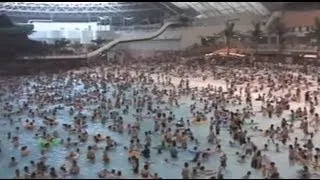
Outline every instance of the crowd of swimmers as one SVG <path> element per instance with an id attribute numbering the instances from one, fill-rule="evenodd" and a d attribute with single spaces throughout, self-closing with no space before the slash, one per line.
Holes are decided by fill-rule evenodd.
<path id="1" fill-rule="evenodd" d="M 291 70 L 281 71 L 273 65 L 264 66 L 258 63 L 248 68 L 244 66 L 218 66 L 210 61 L 192 61 L 182 62 L 178 55 L 171 54 L 155 58 L 159 61 L 140 60 L 134 64 L 114 65 L 93 69 L 86 69 L 51 75 L 42 75 L 31 77 L 14 77 L 2 80 L 1 95 L 3 126 L 11 130 L 6 133 L 8 143 L 25 158 L 36 152 L 31 145 L 24 143 L 24 135 L 28 130 L 40 143 L 39 160 L 30 160 L 30 164 L 22 167 L 16 156 L 8 157 L 8 167 L 15 170 L 14 178 L 56 178 L 77 177 L 83 168 L 78 159 L 86 159 L 93 163 L 113 164 L 113 158 L 109 156 L 110 152 L 121 149 L 127 153 L 127 162 L 132 168 L 133 176 L 127 171 L 116 169 L 98 169 L 95 177 L 120 179 L 137 177 L 147 179 L 162 179 L 161 169 L 152 168 L 153 164 L 160 163 L 180 170 L 180 177 L 184 179 L 204 178 L 221 179 L 228 176 L 228 161 L 236 156 L 239 167 L 243 164 L 250 164 L 252 170 L 247 170 L 242 177 L 232 177 L 236 178 L 251 179 L 253 169 L 260 170 L 260 177 L 271 179 L 278 179 L 284 176 L 268 153 L 273 149 L 277 153 L 288 152 L 288 166 L 301 165 L 301 170 L 296 172 L 296 177 L 306 179 L 318 177 L 320 149 L 313 142 L 319 130 L 320 120 L 317 110 L 318 102 L 318 82 L 315 75 L 310 78 L 303 73 Z M 63 165 L 48 164 L 48 154 L 57 153 L 52 151 L 56 146 L 64 146 L 69 152 Z M 96 122 L 100 122 L 108 132 L 115 132 L 119 136 L 130 135 L 126 142 L 117 142 L 114 137 L 100 133 L 89 133 L 88 129 Z M 200 139 L 195 135 L 196 127 L 206 126 L 209 132 L 206 139 Z M 258 116 L 280 122 L 265 128 L 261 127 Z M 189 110 L 183 118 L 175 114 L 182 106 L 188 106 Z M 159 154 L 167 154 L 167 158 L 158 163 L 153 151 Z M 71 116 L 62 121 L 58 116 L 60 111 L 66 112 Z M 218 157 L 217 168 L 211 167 L 206 163 Z M 143 121 L 152 121 L 154 129 L 146 129 Z M 266 140 L 261 147 L 254 142 L 257 138 Z M 213 83 L 203 86 L 197 85 L 209 79 Z M 188 152 L 191 159 L 183 159 L 183 152 Z M 228 131 L 230 137 L 222 137 L 221 131 Z M 236 149 L 236 153 L 232 155 L 227 151 L 231 148 Z M 304 136 L 292 135 L 301 130 Z M 133 121 L 128 122 L 129 115 L 133 115 Z M 155 137 L 160 137 L 161 141 L 154 141 Z M 1 152 L 8 147 L 2 145 Z M 223 141 L 227 141 L 228 146 L 222 144 Z M 224 83 L 215 85 L 215 81 Z M 96 155 L 102 151 L 102 157 Z M 291 104 L 298 104 L 298 109 Z M 90 115 L 83 113 L 90 111 Z"/>

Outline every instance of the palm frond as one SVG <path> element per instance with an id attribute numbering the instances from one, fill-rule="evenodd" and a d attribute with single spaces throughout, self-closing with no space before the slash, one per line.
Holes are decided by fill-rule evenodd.
<path id="1" fill-rule="evenodd" d="M 233 22 L 229 23 L 231 22 L 227 22 L 226 25 L 224 32 L 225 36 L 228 37 L 232 37 L 234 33 L 234 28 L 235 24 Z"/>
<path id="2" fill-rule="evenodd" d="M 252 41 L 256 42 L 260 39 L 263 34 L 263 32 L 261 28 L 261 23 L 259 22 L 255 22 L 253 25 L 253 30 L 251 32 L 251 37 Z"/>
<path id="3" fill-rule="evenodd" d="M 310 37 L 315 38 L 318 42 L 320 45 L 320 21 L 319 17 L 316 17 L 314 20 L 314 27 L 313 29 L 309 34 Z"/>

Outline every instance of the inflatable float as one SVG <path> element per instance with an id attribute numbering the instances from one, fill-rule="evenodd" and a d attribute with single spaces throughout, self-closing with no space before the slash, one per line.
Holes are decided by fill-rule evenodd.
<path id="1" fill-rule="evenodd" d="M 208 120 L 203 120 L 197 121 L 195 118 L 192 122 L 193 124 L 198 125 L 208 124 Z"/>
<path id="2" fill-rule="evenodd" d="M 47 148 L 45 147 L 47 143 L 48 144 L 50 145 L 48 146 L 56 146 L 60 144 L 60 140 L 57 138 L 56 138 L 51 141 L 46 140 L 44 139 L 40 139 L 40 143 L 39 144 L 41 148 Z"/>

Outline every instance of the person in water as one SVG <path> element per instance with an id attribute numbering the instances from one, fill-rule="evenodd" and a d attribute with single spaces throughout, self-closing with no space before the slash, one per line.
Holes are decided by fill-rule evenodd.
<path id="1" fill-rule="evenodd" d="M 9 151 L 16 155 L 2 161 L 17 178 L 61 178 L 79 175 L 92 176 L 83 172 L 89 164 L 81 162 L 84 160 L 99 166 L 103 163 L 113 166 L 115 159 L 132 166 L 133 174 L 126 171 L 101 169 L 101 178 L 122 178 L 128 175 L 132 178 L 158 178 L 150 172 L 154 169 L 150 160 L 169 155 L 177 165 L 169 166 L 167 162 L 159 170 L 159 175 L 167 175 L 163 171 L 169 168 L 178 168 L 182 166 L 181 174 L 168 175 L 168 177 L 180 176 L 187 179 L 194 177 L 210 177 L 221 178 L 225 176 L 234 178 L 234 174 L 228 166 L 230 159 L 237 158 L 242 165 L 250 165 L 255 169 L 266 167 L 265 175 L 269 178 L 279 178 L 281 172 L 274 165 L 264 159 L 265 155 L 275 152 L 280 153 L 288 152 L 291 166 L 295 161 L 316 166 L 318 159 L 313 156 L 314 150 L 317 146 L 316 138 L 319 119 L 317 114 L 317 87 L 313 87 L 317 81 L 301 72 L 298 76 L 294 71 L 302 69 L 298 66 L 293 68 L 286 64 L 279 65 L 263 62 L 255 62 L 247 69 L 245 63 L 240 66 L 231 57 L 227 65 L 201 59 L 186 59 L 182 62 L 179 55 L 167 55 L 156 58 L 159 62 L 151 64 L 149 59 L 140 58 L 138 62 L 120 65 L 116 63 L 97 69 L 92 68 L 73 70 L 67 73 L 36 75 L 25 77 L 9 77 L 1 78 L 0 96 L 4 123 L 0 126 L 6 130 L 8 141 L 5 145 L 1 144 L 1 153 Z M 209 161 L 211 157 L 220 157 L 220 169 L 214 174 L 206 175 L 206 170 L 211 168 L 200 167 L 195 171 L 190 169 L 190 153 L 194 162 Z M 259 123 L 260 114 L 280 122 L 267 129 L 265 135 L 260 133 L 261 128 L 258 123 L 255 128 L 247 128 L 244 122 L 251 119 Z M 211 123 L 208 127 L 209 136 L 204 135 L 188 120 L 195 117 L 195 122 L 200 122 L 209 118 Z M 208 137 L 208 142 L 213 145 L 212 150 L 190 152 L 188 147 L 194 146 L 203 147 L 204 137 Z M 296 134 L 296 120 L 302 120 L 301 129 L 306 139 L 312 139 L 301 144 L 303 136 Z M 37 156 L 41 159 L 33 159 L 35 165 L 20 166 L 18 159 L 29 159 Z M 56 154 L 61 152 L 60 144 L 68 151 L 67 158 L 61 160 Z M 222 156 L 230 150 L 230 146 L 242 153 L 237 156 Z M 46 140 L 41 147 L 41 153 L 37 154 L 35 145 L 41 139 Z M 288 148 L 284 148 L 290 142 L 289 133 L 299 138 Z M 59 169 L 60 165 L 48 164 L 53 161 L 69 165 Z M 253 100 L 261 93 L 258 106 Z M 303 177 L 308 178 L 308 169 L 304 169 Z M 262 147 L 252 143 L 257 140 L 261 141 Z M 142 167 L 139 163 L 142 159 L 148 161 Z M 315 73 L 319 72 L 317 67 L 309 67 Z M 149 133 L 150 125 L 154 127 L 154 132 Z M 136 116 L 132 119 L 131 114 L 135 109 Z M 161 144 L 161 146 L 152 149 L 154 144 Z M 124 155 L 129 161 L 121 161 Z M 111 161 L 110 154 L 115 156 Z M 228 130 L 227 135 L 222 128 Z M 102 135 L 106 131 L 109 136 Z M 189 107 L 190 98 L 193 101 Z M 60 143 L 55 143 L 58 137 Z M 217 62 L 222 58 L 216 57 Z M 261 111 L 256 108 L 262 106 Z M 121 143 L 114 140 L 121 139 Z M 268 143 L 269 138 L 273 144 Z M 244 111 L 234 110 L 238 108 Z M 188 165 L 184 165 L 185 160 Z M 288 119 L 289 123 L 284 122 Z"/>

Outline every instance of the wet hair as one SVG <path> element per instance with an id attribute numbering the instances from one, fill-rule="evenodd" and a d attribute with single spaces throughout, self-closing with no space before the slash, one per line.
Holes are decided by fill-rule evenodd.
<path id="1" fill-rule="evenodd" d="M 31 173 L 31 177 L 32 179 L 36 178 L 36 173 L 34 172 Z"/>
<path id="2" fill-rule="evenodd" d="M 121 176 L 122 174 L 121 170 L 120 172 L 119 170 L 117 173 L 118 176 Z"/>
<path id="3" fill-rule="evenodd" d="M 184 164 L 185 169 L 186 168 L 190 167 L 189 166 L 189 165 L 186 161 Z"/>

